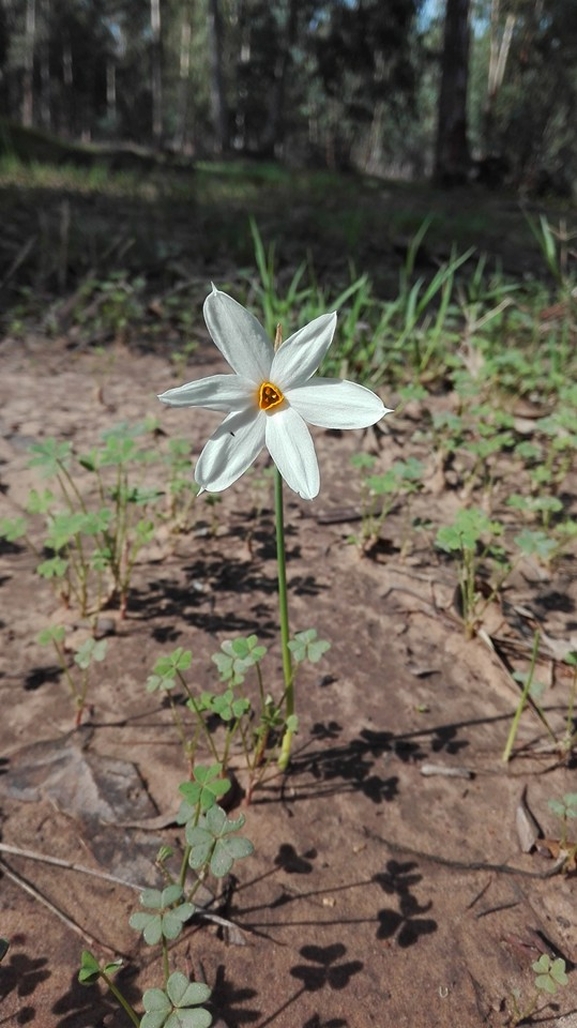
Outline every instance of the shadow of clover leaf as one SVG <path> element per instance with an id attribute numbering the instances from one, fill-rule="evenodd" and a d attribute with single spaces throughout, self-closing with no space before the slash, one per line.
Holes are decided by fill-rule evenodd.
<path id="1" fill-rule="evenodd" d="M 299 951 L 301 956 L 306 960 L 312 962 L 312 966 L 308 964 L 294 966 L 290 971 L 290 975 L 302 981 L 305 991 L 318 991 L 326 985 L 333 989 L 338 990 L 345 988 L 348 984 L 351 977 L 359 972 L 364 966 L 362 962 L 357 960 L 344 963 L 336 963 L 346 954 L 346 947 L 340 943 L 324 947 L 312 945 L 303 946 Z"/>
<path id="2" fill-rule="evenodd" d="M 455 726 L 449 725 L 447 726 L 441 726 L 435 729 L 431 745 L 432 752 L 437 753 L 444 750 L 448 754 L 454 755 L 459 753 L 461 749 L 466 749 L 469 745 L 468 741 L 458 739 L 458 730 Z"/>
<path id="3" fill-rule="evenodd" d="M 414 872 L 418 865 L 414 862 L 409 862 L 401 863 L 392 859 L 387 862 L 386 871 L 376 873 L 371 880 L 376 883 L 388 894 L 403 894 L 409 891 L 411 886 L 418 884 L 422 879 L 422 875 Z"/>
<path id="4" fill-rule="evenodd" d="M 48 959 L 44 957 L 34 959 L 23 953 L 12 953 L 9 962 L 4 962 L 2 968 L 2 976 L 0 980 L 0 1002 L 10 994 L 13 990 L 17 990 L 18 997 L 23 998 L 31 996 L 39 985 L 50 977 L 52 972 L 47 967 Z"/>
<path id="5" fill-rule="evenodd" d="M 401 893 L 399 901 L 400 911 L 385 909 L 378 912 L 379 927 L 376 934 L 378 939 L 390 939 L 398 932 L 396 942 L 402 948 L 406 948 L 416 943 L 420 936 L 431 934 L 437 930 L 437 922 L 432 919 L 419 918 L 417 915 L 428 912 L 432 906 L 431 902 L 420 908 L 416 898 L 408 893 Z"/>
<path id="6" fill-rule="evenodd" d="M 308 858 L 314 859 L 317 855 L 316 850 L 312 849 L 300 856 L 292 844 L 286 843 L 280 845 L 278 853 L 274 861 L 275 866 L 282 868 L 287 874 L 310 874 L 313 870 L 313 865 Z"/>
<path id="7" fill-rule="evenodd" d="M 241 1028 L 242 1024 L 250 1024 L 261 1019 L 262 1015 L 260 1009 L 247 1009 L 246 1005 L 242 1005 L 258 996 L 257 990 L 244 984 L 237 986 L 227 977 L 227 971 L 224 963 L 217 967 L 211 998 L 212 1005 L 217 1009 L 221 1019 L 218 1024 L 233 1025 L 237 1028 Z"/>
<path id="8" fill-rule="evenodd" d="M 332 720 L 328 722 L 315 722 L 311 728 L 310 733 L 313 738 L 319 741 L 336 739 L 341 733 L 343 729 L 341 725 L 336 721 Z"/>

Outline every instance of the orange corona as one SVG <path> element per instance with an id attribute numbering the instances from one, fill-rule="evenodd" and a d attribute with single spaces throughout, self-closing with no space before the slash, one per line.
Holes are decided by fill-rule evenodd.
<path id="1" fill-rule="evenodd" d="M 269 411 L 280 406 L 284 401 L 284 395 L 278 387 L 269 382 L 264 382 L 259 386 L 258 401 L 258 405 L 261 410 Z"/>

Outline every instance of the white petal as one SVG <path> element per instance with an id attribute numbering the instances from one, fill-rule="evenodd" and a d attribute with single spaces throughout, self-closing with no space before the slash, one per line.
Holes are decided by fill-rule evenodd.
<path id="1" fill-rule="evenodd" d="M 195 479 L 202 489 L 213 492 L 220 492 L 235 482 L 252 464 L 264 446 L 265 428 L 264 420 L 266 416 L 262 411 L 245 411 L 230 413 L 203 448 L 195 469 Z"/>
<path id="2" fill-rule="evenodd" d="M 161 401 L 171 406 L 180 407 L 203 407 L 208 409 L 229 412 L 235 410 L 242 410 L 256 405 L 256 394 L 254 382 L 237 375 L 215 375 L 177 387 L 168 390 L 158 396 Z"/>
<path id="3" fill-rule="evenodd" d="M 291 406 L 310 424 L 326 428 L 339 429 L 365 428 L 374 424 L 391 411 L 385 407 L 379 397 L 369 389 L 351 382 L 319 378 L 314 379 L 311 383 L 286 391 L 286 398 Z"/>
<path id="4" fill-rule="evenodd" d="M 319 493 L 320 483 L 318 463 L 312 438 L 306 424 L 295 410 L 288 407 L 266 417 L 266 445 L 280 473 L 291 488 L 305 499 L 312 499 Z"/>
<path id="5" fill-rule="evenodd" d="M 336 313 L 321 315 L 288 338 L 282 345 L 274 356 L 269 379 L 285 392 L 290 388 L 304 384 L 316 371 L 331 344 L 337 321 Z"/>
<path id="6" fill-rule="evenodd" d="M 205 321 L 213 340 L 231 367 L 239 376 L 250 379 L 253 383 L 259 383 L 269 378 L 270 370 L 273 357 L 273 346 L 263 328 L 253 315 L 231 297 L 213 287 L 213 291 L 205 300 L 203 310 Z"/>

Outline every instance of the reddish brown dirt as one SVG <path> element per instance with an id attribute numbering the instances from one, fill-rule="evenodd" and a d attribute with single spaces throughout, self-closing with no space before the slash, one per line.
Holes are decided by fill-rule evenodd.
<path id="1" fill-rule="evenodd" d="M 388 518 L 377 559 L 364 558 L 346 539 L 359 523 L 324 523 L 321 514 L 359 504 L 359 485 L 348 458 L 361 450 L 378 452 L 379 470 L 412 453 L 435 467 L 425 444 L 411 442 L 421 414 L 417 406 L 387 420 L 382 440 L 369 433 L 316 433 L 323 482 L 321 495 L 312 505 L 287 494 L 290 605 L 293 630 L 313 627 L 333 645 L 322 662 L 303 671 L 298 683 L 299 733 L 289 774 L 264 786 L 245 813 L 256 853 L 236 866 L 229 902 L 222 912 L 242 929 L 242 937 L 228 939 L 211 924 L 187 929 L 170 954 L 173 966 L 204 976 L 213 991 L 215 1021 L 231 1028 L 467 1028 L 504 1025 L 514 989 L 528 1002 L 532 994 L 532 964 L 541 950 L 566 958 L 570 986 L 541 1006 L 534 1023 L 569 1028 L 577 1027 L 575 877 L 559 873 L 547 878 L 553 862 L 538 852 L 521 853 L 514 817 L 522 792 L 547 837 L 559 832 L 546 801 L 575 789 L 575 772 L 552 753 L 535 754 L 547 736 L 529 711 L 522 718 L 515 759 L 506 768 L 500 759 L 519 692 L 501 660 L 479 636 L 467 642 L 453 606 L 455 570 L 424 533 L 414 535 L 409 554 L 401 555 L 403 509 Z M 195 681 L 201 689 L 215 681 L 210 657 L 224 639 L 254 631 L 271 648 L 264 665 L 268 687 L 279 692 L 281 675 L 276 633 L 275 572 L 270 485 L 254 471 L 228 491 L 216 509 L 217 533 L 156 540 L 137 566 L 128 617 L 119 621 L 89 697 L 93 712 L 77 746 L 79 753 L 134 762 L 143 781 L 133 795 L 140 819 L 176 811 L 178 785 L 187 774 L 168 708 L 143 687 L 157 656 L 180 646 L 193 649 Z M 48 771 L 61 748 L 70 754 L 73 714 L 68 692 L 49 652 L 34 641 L 41 628 L 62 618 L 48 585 L 37 581 L 34 558 L 20 546 L 4 544 L 0 558 L 2 638 L 0 659 L 2 843 L 110 872 L 141 882 L 160 843 L 178 844 L 180 830 L 113 826 L 70 811 L 70 779 L 48 788 Z M 80 951 L 89 947 L 101 958 L 124 953 L 128 968 L 119 977 L 132 1002 L 162 978 L 156 951 L 139 943 L 127 920 L 137 905 L 134 889 L 3 851 L 2 864 L 21 879 L 2 876 L 0 933 L 12 942 L 0 971 L 0 1024 L 68 1028 L 129 1024 L 108 995 L 76 983 Z M 154 394 L 174 383 L 167 360 L 113 348 L 102 390 L 102 358 L 39 338 L 3 343 L 0 516 L 13 516 L 37 479 L 27 467 L 27 445 L 53 434 L 88 449 L 111 424 L 157 415 L 165 432 L 201 441 L 218 415 L 160 409 Z M 526 669 L 533 628 L 513 607 L 529 608 L 552 640 L 576 636 L 574 561 L 568 558 L 550 574 L 527 566 L 517 575 L 486 631 L 508 640 L 512 667 Z M 560 731 L 570 692 L 566 666 L 543 659 L 538 675 L 551 683 L 544 702 L 549 716 Z M 455 491 L 433 489 L 428 480 L 412 511 L 442 524 L 463 501 Z M 424 764 L 468 769 L 470 778 L 423 775 Z M 78 926 L 80 934 L 23 888 L 29 883 Z M 211 352 L 202 348 L 189 377 L 215 370 Z M 200 498 L 195 517 L 206 524 L 213 515 Z"/>

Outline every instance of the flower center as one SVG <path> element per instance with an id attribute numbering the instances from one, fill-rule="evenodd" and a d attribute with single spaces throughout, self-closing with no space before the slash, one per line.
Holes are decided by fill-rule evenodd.
<path id="1" fill-rule="evenodd" d="M 258 395 L 258 404 L 260 409 L 268 411 L 281 405 L 284 401 L 284 395 L 278 387 L 271 383 L 265 381 L 260 385 Z"/>

